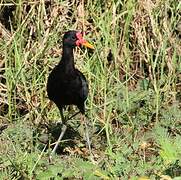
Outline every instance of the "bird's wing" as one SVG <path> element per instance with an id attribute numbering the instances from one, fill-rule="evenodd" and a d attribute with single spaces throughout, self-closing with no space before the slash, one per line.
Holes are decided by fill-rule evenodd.
<path id="1" fill-rule="evenodd" d="M 78 73 L 79 80 L 81 85 L 80 88 L 80 97 L 84 102 L 87 98 L 88 94 L 88 83 L 84 75 L 79 71 L 77 71 Z"/>

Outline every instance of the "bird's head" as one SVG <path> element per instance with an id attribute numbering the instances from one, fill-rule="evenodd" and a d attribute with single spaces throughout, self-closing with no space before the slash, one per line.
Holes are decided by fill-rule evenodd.
<path id="1" fill-rule="evenodd" d="M 81 46 L 82 45 L 91 49 L 94 49 L 94 47 L 88 42 L 84 39 L 83 40 L 83 35 L 82 33 L 78 31 L 73 31 L 73 30 L 71 31 L 67 31 L 64 35 L 63 40 L 63 44 L 64 46 L 68 46 L 73 48 L 77 46 Z"/>

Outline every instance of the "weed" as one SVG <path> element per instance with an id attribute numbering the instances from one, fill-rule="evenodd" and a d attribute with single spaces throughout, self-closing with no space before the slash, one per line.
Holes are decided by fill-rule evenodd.
<path id="1" fill-rule="evenodd" d="M 105 1 L 76 1 L 71 2 L 62 0 L 56 1 L 8 1 L 2 0 L 0 12 L 1 27 L 0 52 L 0 162 L 0 179 L 62 179 L 66 178 L 73 179 L 138 179 L 145 176 L 151 179 L 159 179 L 165 176 L 173 178 L 180 178 L 181 156 L 180 152 L 181 120 L 180 107 L 181 103 L 180 92 L 181 86 L 180 79 L 181 64 L 180 39 L 180 12 L 181 3 L 177 0 L 155 1 L 151 0 Z M 89 97 L 87 101 L 87 111 L 89 132 L 92 143 L 92 149 L 93 157 L 90 156 L 86 146 L 83 126 L 79 126 L 81 117 L 77 116 L 69 122 L 69 132 L 64 138 L 59 151 L 51 165 L 48 161 L 48 157 L 52 144 L 56 138 L 57 131 L 54 126 L 60 117 L 57 108 L 49 102 L 46 92 L 46 84 L 48 75 L 52 69 L 59 61 L 61 54 L 61 41 L 63 33 L 70 29 L 84 30 L 89 41 L 94 41 L 95 52 L 75 50 L 76 65 L 85 75 L 89 82 Z M 107 61 L 111 51 L 111 62 Z M 69 110 L 68 114 L 75 110 Z"/>

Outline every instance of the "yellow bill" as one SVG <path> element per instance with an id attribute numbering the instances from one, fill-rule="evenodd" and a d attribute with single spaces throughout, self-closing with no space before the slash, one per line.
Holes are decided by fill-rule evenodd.
<path id="1" fill-rule="evenodd" d="M 82 45 L 91 49 L 94 49 L 93 45 L 92 45 L 88 42 L 86 41 L 82 43 Z"/>

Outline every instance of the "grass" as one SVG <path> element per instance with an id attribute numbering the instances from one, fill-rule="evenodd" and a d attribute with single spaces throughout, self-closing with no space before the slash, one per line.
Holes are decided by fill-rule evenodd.
<path id="1" fill-rule="evenodd" d="M 181 147 L 180 143 L 181 129 L 181 112 L 180 107 L 181 99 L 180 88 L 181 73 L 180 30 L 180 22 L 181 4 L 178 0 L 150 1 L 136 1 L 132 0 L 103 2 L 99 1 L 76 1 L 70 4 L 66 1 L 34 1 L 30 2 L 24 1 L 1 1 L 0 17 L 1 21 L 0 58 L 0 127 L 1 131 L 0 138 L 0 179 L 109 179 L 181 179 Z M 75 53 L 76 65 L 85 75 L 89 82 L 89 96 L 86 104 L 88 119 L 88 129 L 92 144 L 93 160 L 86 146 L 83 126 L 78 126 L 80 119 L 79 115 L 69 122 L 69 131 L 61 144 L 60 151 L 55 157 L 53 163 L 48 162 L 52 142 L 56 139 L 57 128 L 56 123 L 60 117 L 58 110 L 55 105 L 48 100 L 46 92 L 46 84 L 48 75 L 52 69 L 59 61 L 61 54 L 61 41 L 63 33 L 70 29 L 83 29 L 87 32 L 86 38 L 95 45 L 95 52 L 77 49 Z M 111 49 L 110 63 L 106 60 Z M 74 109 L 64 113 L 67 115 L 73 113 Z M 9 10 L 9 16 L 2 16 Z"/>

